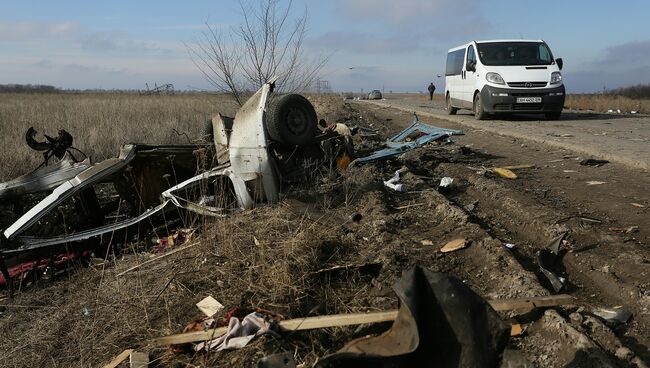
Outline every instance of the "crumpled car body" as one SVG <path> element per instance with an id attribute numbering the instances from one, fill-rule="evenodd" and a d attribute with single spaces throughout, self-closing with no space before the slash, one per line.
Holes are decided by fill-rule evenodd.
<path id="1" fill-rule="evenodd" d="M 279 197 L 279 182 L 277 170 L 269 152 L 268 141 L 263 123 L 265 108 L 274 80 L 260 88 L 238 111 L 226 134 L 224 127 L 215 123 L 215 132 L 220 131 L 214 138 L 216 148 L 221 150 L 221 165 L 195 176 L 185 175 L 180 177 L 177 185 L 165 185 L 165 176 L 168 180 L 171 172 L 178 175 L 172 164 L 172 170 L 158 170 L 174 157 L 182 157 L 186 167 L 197 167 L 189 157 L 202 146 L 192 145 L 145 145 L 131 144 L 123 146 L 118 157 L 109 159 L 92 166 L 64 181 L 39 203 L 29 210 L 2 232 L 6 240 L 19 242 L 20 247 L 1 251 L 6 255 L 45 247 L 85 240 L 132 226 L 164 210 L 170 203 L 178 207 L 204 215 L 221 216 L 234 210 L 249 209 L 261 202 L 276 203 Z M 93 186 L 110 181 L 115 184 L 121 197 L 126 201 L 130 193 L 126 190 L 118 190 L 125 176 L 135 177 L 130 184 L 131 188 L 136 187 L 137 197 L 133 202 L 148 207 L 135 210 L 135 215 L 118 221 L 99 220 L 98 226 L 83 230 L 76 229 L 72 232 L 54 236 L 37 237 L 24 234 L 47 214 L 52 212 L 65 201 L 88 192 L 96 199 Z M 209 199 L 197 197 L 195 189 L 205 185 L 206 180 L 220 182 L 234 198 L 234 204 L 228 208 L 211 204 Z M 147 156 L 140 166 L 138 159 Z M 223 193 L 216 193 L 211 197 L 217 197 Z"/>
<path id="2" fill-rule="evenodd" d="M 90 159 L 87 158 L 79 162 L 75 162 L 69 154 L 66 154 L 61 160 L 53 164 L 47 166 L 43 166 L 32 172 L 18 177 L 6 182 L 0 183 L 0 199 L 11 198 L 16 198 L 24 195 L 48 191 L 53 189 L 87 169 L 91 166 Z"/>

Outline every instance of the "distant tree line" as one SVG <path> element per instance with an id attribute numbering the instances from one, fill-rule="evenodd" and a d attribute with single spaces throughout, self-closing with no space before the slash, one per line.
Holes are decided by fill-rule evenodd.
<path id="1" fill-rule="evenodd" d="M 644 85 L 640 84 L 635 86 L 625 87 L 606 91 L 605 94 L 612 95 L 623 96 L 634 99 L 646 99 L 650 98 L 650 84 Z"/>
<path id="2" fill-rule="evenodd" d="M 60 89 L 53 86 L 47 85 L 18 84 L 0 84 L 0 92 L 17 93 L 51 93 L 60 92 Z"/>

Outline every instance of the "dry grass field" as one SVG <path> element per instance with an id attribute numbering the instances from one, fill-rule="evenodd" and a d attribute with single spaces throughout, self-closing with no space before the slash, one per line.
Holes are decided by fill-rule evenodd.
<path id="1" fill-rule="evenodd" d="M 149 353 L 152 367 L 252 367 L 263 356 L 289 350 L 306 368 L 352 339 L 384 331 L 388 324 L 330 328 L 256 338 L 243 350 L 177 354 L 165 346 L 155 346 L 149 339 L 178 333 L 201 314 L 194 304 L 210 294 L 227 308 L 218 315 L 219 319 L 232 307 L 259 307 L 290 318 L 387 310 L 397 307 L 397 299 L 390 287 L 404 271 L 417 264 L 432 271 L 455 275 L 484 298 L 498 299 L 547 295 L 552 288 L 537 267 L 538 252 L 561 231 L 567 235 L 561 273 L 570 281 L 565 291 L 576 298 L 576 305 L 555 308 L 545 313 L 503 314 L 503 319 L 517 317 L 527 333 L 510 339 L 508 347 L 522 352 L 527 360 L 541 368 L 595 366 L 594 360 L 613 361 L 609 366 L 632 367 L 650 357 L 647 349 L 650 299 L 646 277 L 648 228 L 646 179 L 631 174 L 613 163 L 588 171 L 576 161 L 565 159 L 559 166 L 521 169 L 517 181 L 466 169 L 542 162 L 567 152 L 481 130 L 468 130 L 466 136 L 454 137 L 455 144 L 430 144 L 393 159 L 365 165 L 354 165 L 342 172 L 324 171 L 310 183 L 283 186 L 280 202 L 216 219 L 196 219 L 186 214 L 149 230 L 137 240 L 131 231 L 103 239 L 108 245 L 107 260 L 66 270 L 54 278 L 21 283 L 17 294 L 0 305 L 0 367 L 100 367 L 127 348 Z M 75 145 L 97 160 L 115 155 L 124 142 L 185 143 L 189 138 L 175 134 L 173 128 L 197 140 L 202 123 L 217 111 L 232 115 L 237 107 L 222 96 L 206 95 L 146 96 L 119 94 L 0 95 L 0 118 L 4 151 L 0 174 L 5 179 L 34 169 L 43 158 L 24 144 L 24 133 L 30 125 L 53 136 L 60 127 L 75 135 Z M 355 102 L 345 103 L 339 95 L 310 96 L 319 118 L 378 129 L 379 137 L 355 137 L 355 147 L 361 156 L 380 147 L 383 140 L 411 124 L 413 113 Z M 593 308 L 621 305 L 635 316 L 620 330 L 613 331 L 590 315 Z M 172 233 L 179 227 L 195 230 L 189 241 L 167 247 L 189 246 L 162 259 L 154 241 Z M 584 181 L 594 178 L 614 183 L 614 177 L 625 177 L 628 194 L 617 187 L 598 186 L 596 193 L 584 189 Z M 400 193 L 386 188 L 382 182 L 401 168 L 408 168 L 401 179 L 409 191 Z M 439 247 L 458 236 L 469 240 L 469 247 L 456 252 L 438 253 Z M 557 168 L 570 168 L 583 171 L 584 178 L 558 179 Z M 445 194 L 437 191 L 442 176 L 454 177 L 454 188 Z M 577 315 L 597 328 L 572 327 Z M 614 234 L 611 229 L 636 226 L 634 234 Z M 604 220 L 581 221 L 574 209 Z M 428 96 L 413 95 L 417 105 L 429 105 Z M 630 201 L 642 203 L 632 211 L 617 205 Z M 422 117 L 422 122 L 449 127 L 450 123 Z M 620 348 L 630 349 L 626 358 L 618 358 Z M 505 242 L 516 244 L 516 253 L 503 246 Z M 353 213 L 362 214 L 361 222 L 350 221 Z M 443 106 L 439 96 L 431 105 Z M 574 341 L 589 341 L 587 348 Z"/>
<path id="2" fill-rule="evenodd" d="M 575 110 L 591 110 L 601 112 L 606 112 L 611 109 L 615 111 L 619 110 L 626 113 L 633 111 L 640 113 L 646 114 L 650 113 L 650 99 L 633 99 L 628 97 L 612 95 L 592 94 L 568 94 L 565 103 L 565 107 Z"/>
<path id="3" fill-rule="evenodd" d="M 235 114 L 236 106 L 223 96 L 204 94 L 195 94 L 163 96 L 142 96 L 134 94 L 107 94 L 0 94 L 0 145 L 3 149 L 0 153 L 0 180 L 4 181 L 33 170 L 43 161 L 41 154 L 30 149 L 25 142 L 25 133 L 32 125 L 38 132 L 37 140 L 44 140 L 43 133 L 56 137 L 58 129 L 65 129 L 74 136 L 74 146 L 91 156 L 93 163 L 117 155 L 120 145 L 130 142 L 145 143 L 185 143 L 197 139 L 203 123 L 215 113 Z M 188 136 L 176 134 L 173 129 Z"/>

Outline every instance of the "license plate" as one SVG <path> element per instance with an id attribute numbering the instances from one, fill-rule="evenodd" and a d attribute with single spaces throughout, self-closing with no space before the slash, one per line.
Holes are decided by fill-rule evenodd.
<path id="1" fill-rule="evenodd" d="M 518 97 L 516 101 L 518 103 L 540 103 L 542 102 L 542 98 L 540 97 Z"/>

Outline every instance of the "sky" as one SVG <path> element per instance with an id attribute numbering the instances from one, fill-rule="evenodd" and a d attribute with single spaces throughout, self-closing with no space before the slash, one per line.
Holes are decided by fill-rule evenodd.
<path id="1" fill-rule="evenodd" d="M 564 58 L 563 76 L 568 92 L 596 92 L 630 85 L 650 83 L 650 29 L 647 18 L 650 13 L 650 1 L 644 0 L 542 0 L 329 0 L 293 0 L 292 9 L 294 16 L 307 15 L 307 33 L 303 51 L 311 58 L 329 57 L 320 77 L 329 81 L 335 91 L 368 91 L 374 89 L 398 92 L 423 92 L 430 81 L 443 89 L 446 50 L 472 40 L 497 39 L 544 39 L 555 56 Z M 131 1 L 98 1 L 78 0 L 38 1 L 23 0 L 19 1 L 0 1 L 0 84 L 44 84 L 73 89 L 144 89 L 146 85 L 173 83 L 177 89 L 208 90 L 212 88 L 192 61 L 186 45 L 193 44 L 207 28 L 206 24 L 225 33 L 241 23 L 241 11 L 237 0 Z M 278 0 L 285 5 L 290 0 Z"/>

